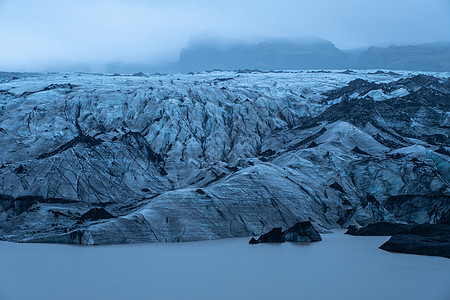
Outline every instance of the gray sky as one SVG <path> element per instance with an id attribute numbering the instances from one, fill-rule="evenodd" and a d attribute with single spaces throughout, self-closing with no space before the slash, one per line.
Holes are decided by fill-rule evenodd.
<path id="1" fill-rule="evenodd" d="M 313 35 L 330 40 L 339 48 L 345 49 L 371 45 L 418 43 L 436 41 L 450 41 L 450 0 L 240 0 L 215 1 L 211 0 L 147 0 L 0 0 L 0 70 L 12 71 L 75 70 L 89 67 L 93 71 L 101 71 L 104 65 L 113 62 L 125 64 L 155 64 L 177 59 L 181 48 L 187 45 L 192 38 L 205 37 L 232 39 L 245 39 L 259 37 L 289 37 Z"/>

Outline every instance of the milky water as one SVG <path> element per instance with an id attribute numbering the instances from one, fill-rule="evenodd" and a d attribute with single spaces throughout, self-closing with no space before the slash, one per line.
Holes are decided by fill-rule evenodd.
<path id="1" fill-rule="evenodd" d="M 356 237 L 344 235 L 342 230 L 331 234 L 322 235 L 324 241 L 310 244 L 248 245 L 248 238 L 173 244 L 153 244 L 98 246 L 87 247 L 63 245 L 0 243 L 0 299 L 197 299 L 397 299 L 450 300 L 450 260 L 444 258 L 390 253 L 377 249 L 387 237 Z"/>

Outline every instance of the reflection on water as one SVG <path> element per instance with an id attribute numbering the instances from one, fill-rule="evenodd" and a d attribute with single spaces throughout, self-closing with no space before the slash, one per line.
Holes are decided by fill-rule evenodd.
<path id="1" fill-rule="evenodd" d="M 273 245 L 248 245 L 248 238 L 175 244 L 149 244 L 81 247 L 80 246 L 0 243 L 0 299 L 199 299 L 396 299 L 425 299 L 450 300 L 450 260 L 443 258 L 390 253 L 377 249 L 387 237 L 361 237 L 345 236 L 341 230 L 331 234 L 322 235 L 324 241 L 310 244 L 297 244 L 289 243 Z"/>

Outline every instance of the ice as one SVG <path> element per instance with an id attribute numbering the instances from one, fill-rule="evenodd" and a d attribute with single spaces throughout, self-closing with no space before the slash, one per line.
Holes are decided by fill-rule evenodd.
<path id="1" fill-rule="evenodd" d="M 321 230 L 352 225 L 364 226 L 369 222 L 397 218 L 382 207 L 385 200 L 394 195 L 450 195 L 448 180 L 448 131 L 447 127 L 449 85 L 445 73 L 430 73 L 433 77 L 403 71 L 397 76 L 371 74 L 371 69 L 346 72 L 335 70 L 324 73 L 300 71 L 238 73 L 220 72 L 164 75 L 146 74 L 139 76 L 73 73 L 16 74 L 17 79 L 11 80 L 6 77 L 0 82 L 0 196 L 5 199 L 0 207 L 0 238 L 13 241 L 84 242 L 95 244 L 186 241 L 238 237 L 261 233 L 275 227 L 287 228 L 299 221 L 311 220 Z M 80 223 L 77 218 L 94 207 L 101 207 L 117 218 Z M 379 205 L 366 205 L 368 195 L 374 196 Z M 422 214 L 426 215 L 433 210 L 429 206 Z M 334 183 L 340 184 L 342 191 L 333 187 Z M 432 156 L 439 151 L 439 157 Z"/>

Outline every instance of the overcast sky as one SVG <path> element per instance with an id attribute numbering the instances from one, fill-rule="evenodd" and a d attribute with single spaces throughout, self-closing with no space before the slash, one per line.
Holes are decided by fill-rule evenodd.
<path id="1" fill-rule="evenodd" d="M 154 64 L 177 59 L 181 48 L 187 45 L 192 38 L 206 37 L 232 39 L 243 39 L 259 37 L 279 37 L 316 36 L 330 40 L 339 48 L 344 49 L 373 45 L 416 43 L 436 41 L 450 41 L 450 0 L 257 0 L 229 0 L 225 1 L 205 0 L 53 0 L 0 0 L 0 70 L 13 71 L 75 70 L 89 68 L 93 71 L 101 71 L 102 67 L 109 63 L 134 64 Z"/>

